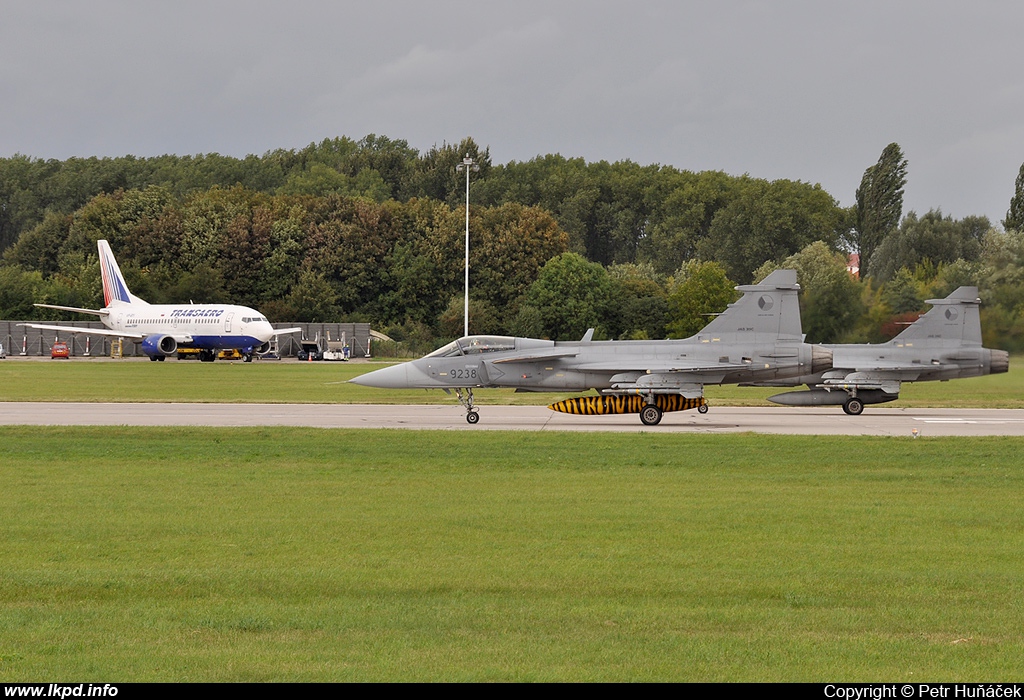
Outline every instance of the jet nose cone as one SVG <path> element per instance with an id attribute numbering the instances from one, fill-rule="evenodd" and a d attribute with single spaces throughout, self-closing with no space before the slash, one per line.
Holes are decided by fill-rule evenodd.
<path id="1" fill-rule="evenodd" d="M 396 365 L 373 371 L 348 381 L 360 385 L 381 388 L 399 389 L 404 388 L 430 388 L 438 385 L 423 372 L 408 362 L 403 364 Z"/>

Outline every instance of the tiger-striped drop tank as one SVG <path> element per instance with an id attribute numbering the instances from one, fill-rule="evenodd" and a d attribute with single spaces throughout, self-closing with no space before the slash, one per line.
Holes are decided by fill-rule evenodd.
<path id="1" fill-rule="evenodd" d="M 548 406 L 552 411 L 581 415 L 638 414 L 647 403 L 646 397 L 637 395 L 620 396 L 615 394 L 606 396 L 589 396 L 572 398 L 557 402 Z M 703 397 L 691 399 L 675 394 L 657 394 L 654 403 L 664 412 L 683 411 L 698 408 L 706 403 Z"/>

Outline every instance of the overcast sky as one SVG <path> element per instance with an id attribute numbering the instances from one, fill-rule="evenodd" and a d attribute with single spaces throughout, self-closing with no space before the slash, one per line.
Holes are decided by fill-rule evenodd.
<path id="1" fill-rule="evenodd" d="M 405 140 L 418 151 L 471 136 L 500 163 L 554 153 L 591 160 L 619 160 L 819 183 L 844 205 L 852 204 L 861 176 L 890 141 L 899 143 L 910 164 L 905 209 L 939 209 L 958 218 L 981 213 L 997 223 L 1005 216 L 1024 154 L 1024 3 L 1009 1 L 888 0 L 883 2 L 630 0 L 626 2 L 406 0 L 342 1 L 172 0 L 0 0 L 0 157 L 19 153 L 39 158 L 218 153 L 236 156 L 304 146 L 327 137 L 378 134 Z"/>

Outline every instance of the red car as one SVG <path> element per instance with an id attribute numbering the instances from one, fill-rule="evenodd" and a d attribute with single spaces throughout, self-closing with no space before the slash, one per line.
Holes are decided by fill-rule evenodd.
<path id="1" fill-rule="evenodd" d="M 61 358 L 66 359 L 70 359 L 70 353 L 68 345 L 63 342 L 55 342 L 51 348 L 51 359 Z"/>

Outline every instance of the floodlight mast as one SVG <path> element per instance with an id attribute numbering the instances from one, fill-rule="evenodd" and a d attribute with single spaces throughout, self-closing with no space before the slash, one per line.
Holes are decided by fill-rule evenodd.
<path id="1" fill-rule="evenodd" d="M 464 160 L 456 166 L 457 172 L 465 169 L 466 177 L 466 195 L 465 218 L 465 256 L 464 299 L 464 337 L 469 335 L 469 225 L 470 179 L 470 171 L 479 171 L 479 167 L 467 153 Z"/>

